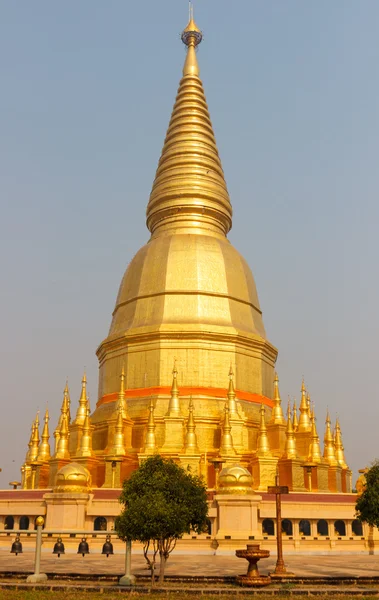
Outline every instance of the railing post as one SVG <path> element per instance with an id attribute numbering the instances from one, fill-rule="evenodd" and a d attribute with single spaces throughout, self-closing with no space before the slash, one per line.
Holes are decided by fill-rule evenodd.
<path id="1" fill-rule="evenodd" d="M 126 543 L 125 564 L 125 574 L 121 577 L 119 581 L 119 585 L 131 587 L 135 585 L 136 581 L 136 577 L 131 574 L 131 545 L 132 547 L 131 541 L 128 540 Z"/>
<path id="2" fill-rule="evenodd" d="M 36 519 L 37 531 L 36 538 L 35 561 L 35 571 L 33 575 L 28 576 L 26 581 L 32 583 L 36 583 L 43 582 L 47 580 L 47 575 L 43 573 L 40 573 L 41 550 L 42 542 L 42 529 L 44 522 L 44 518 L 40 516 Z"/>

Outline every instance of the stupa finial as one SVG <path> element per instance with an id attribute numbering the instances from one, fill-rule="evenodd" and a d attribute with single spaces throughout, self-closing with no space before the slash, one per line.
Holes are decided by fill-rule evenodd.
<path id="1" fill-rule="evenodd" d="M 275 371 L 274 384 L 274 406 L 272 410 L 270 422 L 271 424 L 280 425 L 284 425 L 285 421 L 283 413 L 281 404 L 281 400 L 279 388 L 279 380 L 278 375 Z"/>
<path id="2" fill-rule="evenodd" d="M 288 399 L 287 418 L 286 439 L 286 443 L 285 448 L 284 457 L 288 459 L 292 459 L 296 458 L 296 441 L 294 433 L 293 425 L 292 420 L 290 399 Z"/>
<path id="3" fill-rule="evenodd" d="M 262 403 L 260 410 L 260 419 L 259 434 L 257 442 L 257 456 L 260 457 L 269 456 L 271 455 L 267 431 L 265 413 L 265 407 Z"/>
<path id="4" fill-rule="evenodd" d="M 76 415 L 75 423 L 83 427 L 87 412 L 87 387 L 86 389 L 87 383 L 86 373 L 84 370 L 82 381 L 82 385 L 81 394 L 79 400 L 79 406 Z"/>
<path id="5" fill-rule="evenodd" d="M 172 417 L 176 416 L 177 417 L 181 415 L 179 395 L 179 391 L 178 387 L 177 380 L 178 373 L 176 365 L 176 357 L 174 360 L 172 375 L 173 375 L 169 405 L 168 409 L 167 416 Z"/>
<path id="6" fill-rule="evenodd" d="M 51 457 L 50 453 L 49 436 L 50 438 L 48 425 L 49 417 L 49 413 L 47 408 L 46 410 L 44 420 L 44 425 L 41 438 L 41 443 L 39 449 L 37 460 L 40 462 L 47 462 Z"/>
<path id="7" fill-rule="evenodd" d="M 193 4 L 190 0 L 189 5 L 189 21 L 186 27 L 182 33 L 181 39 L 185 45 L 189 47 L 191 46 L 195 47 L 201 43 L 203 36 L 201 31 L 196 24 L 194 20 L 194 13 Z"/>

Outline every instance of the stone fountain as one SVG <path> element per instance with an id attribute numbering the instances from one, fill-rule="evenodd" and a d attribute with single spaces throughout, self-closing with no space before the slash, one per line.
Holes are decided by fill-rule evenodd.
<path id="1" fill-rule="evenodd" d="M 257 565 L 258 561 L 263 558 L 268 558 L 270 555 L 270 551 L 261 549 L 260 548 L 259 544 L 248 544 L 246 549 L 236 550 L 236 557 L 247 559 L 249 563 L 247 573 L 246 575 L 241 575 L 237 577 L 237 581 L 240 585 L 249 587 L 260 586 L 264 586 L 270 584 L 271 580 L 270 576 L 266 576 L 260 575 Z"/>

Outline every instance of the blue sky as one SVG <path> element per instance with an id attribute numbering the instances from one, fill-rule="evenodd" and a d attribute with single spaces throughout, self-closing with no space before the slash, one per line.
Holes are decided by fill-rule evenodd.
<path id="1" fill-rule="evenodd" d="M 326 408 L 340 417 L 347 460 L 356 472 L 378 456 L 377 342 L 379 338 L 378 223 L 379 83 L 377 29 L 379 5 L 376 0 L 355 1 L 253 0 L 196 0 L 195 17 L 205 36 L 198 54 L 202 77 L 234 210 L 233 229 L 229 237 L 250 263 L 255 277 L 269 340 L 279 348 L 278 368 L 282 400 L 299 395 L 302 375 L 315 403 L 319 433 L 323 437 Z M 121 276 L 136 251 L 149 238 L 143 218 L 186 54 L 179 35 L 187 20 L 187 1 L 175 0 L 138 2 L 87 0 L 54 3 L 48 0 L 0 1 L 0 57 L 2 81 L 0 99 L 0 162 L 1 206 L 0 265 L 2 276 L 0 295 L 1 366 L 0 487 L 18 477 L 35 411 L 49 405 L 54 429 L 67 375 L 75 409 L 83 370 L 86 366 L 93 406 L 97 395 L 97 363 L 95 349 L 107 333 Z"/>

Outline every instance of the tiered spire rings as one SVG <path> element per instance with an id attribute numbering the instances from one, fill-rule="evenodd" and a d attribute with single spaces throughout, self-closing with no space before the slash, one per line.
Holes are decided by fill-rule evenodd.
<path id="1" fill-rule="evenodd" d="M 183 77 L 180 84 L 147 209 L 147 225 L 153 236 L 158 235 L 160 231 L 174 228 L 205 228 L 225 235 L 230 230 L 232 222 L 232 209 L 203 88 L 199 73 L 199 67 L 196 55 L 196 48 L 202 40 L 202 33 L 194 21 L 192 11 L 190 20 L 182 35 L 182 41 L 187 47 L 187 54 L 183 70 Z"/>

